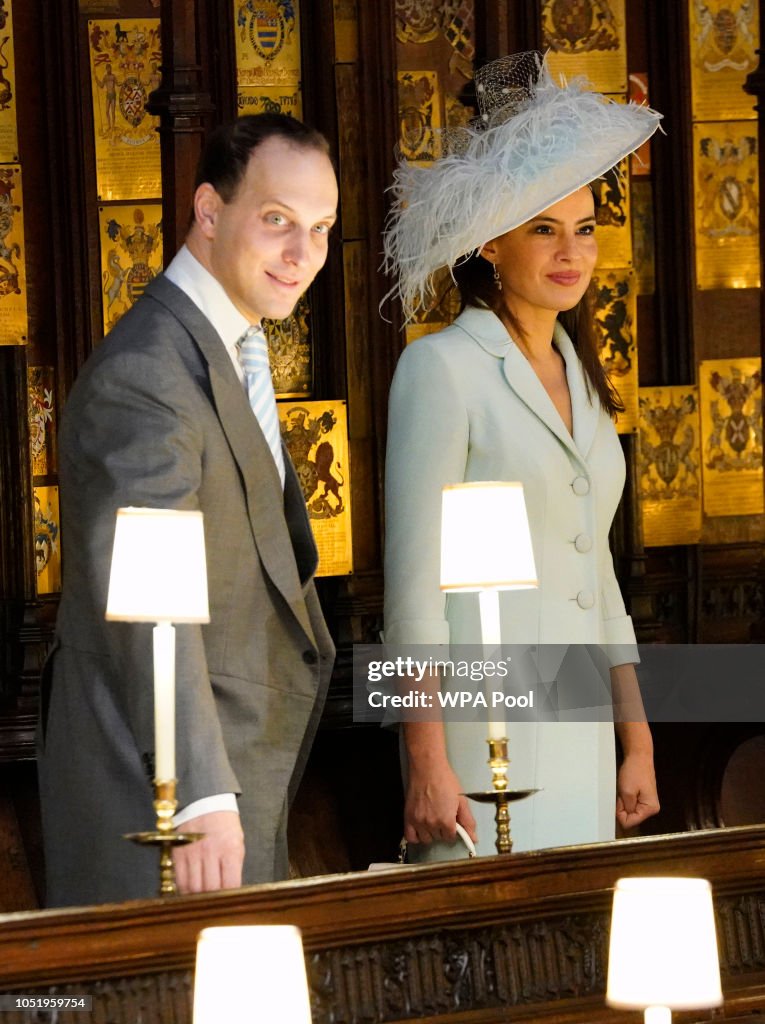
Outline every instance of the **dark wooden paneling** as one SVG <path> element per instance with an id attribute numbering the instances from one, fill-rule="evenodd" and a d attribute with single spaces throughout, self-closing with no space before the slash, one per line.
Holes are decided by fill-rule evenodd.
<path id="1" fill-rule="evenodd" d="M 35 765 L 30 762 L 0 764 L 0 909 L 4 912 L 35 909 L 41 905 L 44 894 L 41 827 Z"/>
<path id="2" fill-rule="evenodd" d="M 220 123 L 232 120 L 237 116 L 237 92 L 235 54 L 234 10 L 231 0 L 205 0 L 197 6 L 198 30 L 198 43 L 205 90 L 210 96 L 214 110 L 210 116 L 210 122 Z"/>
<path id="3" fill-rule="evenodd" d="M 542 41 L 541 22 L 541 0 L 476 0 L 475 5 L 476 27 L 476 58 L 479 65 L 508 54 L 541 48 Z"/>
<path id="4" fill-rule="evenodd" d="M 33 597 L 34 578 L 32 533 L 31 486 L 28 460 L 25 456 L 28 449 L 26 402 L 26 357 L 23 347 L 0 347 L 0 480 L 0 608 L 4 635 L 17 634 L 23 622 L 25 601 Z M 15 694 L 14 672 L 20 667 L 21 656 L 17 646 L 6 640 L 0 665 L 0 699 L 11 699 Z"/>
<path id="5" fill-rule="evenodd" d="M 396 113 L 398 105 L 395 71 L 395 37 L 391 2 L 387 0 L 380 4 L 359 4 L 360 58 L 359 64 L 362 85 L 360 98 L 359 117 L 369 130 L 363 133 L 366 204 L 366 236 L 369 240 L 370 256 L 367 272 L 368 279 L 367 308 L 369 331 L 367 344 L 370 355 L 370 368 L 375 385 L 377 399 L 373 412 L 377 452 L 378 472 L 382 471 L 387 423 L 387 392 L 398 355 L 403 347 L 400 312 L 393 303 L 386 303 L 383 313 L 387 320 L 380 316 L 380 304 L 390 285 L 380 272 L 376 254 L 381 251 L 381 241 L 388 201 L 386 190 L 392 181 L 397 141 Z"/>
<path id="6" fill-rule="evenodd" d="M 359 117 L 357 103 L 360 83 L 358 64 L 343 63 L 335 66 L 335 79 L 337 102 L 338 136 L 338 154 L 341 189 L 342 236 L 345 241 L 365 239 L 367 226 L 365 210 L 367 203 L 364 186 L 366 178 L 366 151 L 363 142 L 363 126 Z M 353 293 L 354 310 L 360 312 L 367 309 L 366 296 Z"/>
<path id="7" fill-rule="evenodd" d="M 162 204 L 164 263 L 168 264 L 186 237 L 192 204 L 196 168 L 214 108 L 207 87 L 207 66 L 204 62 L 203 47 L 209 37 L 204 4 L 195 0 L 162 0 L 161 9 L 162 46 L 162 85 L 152 95 L 146 109 L 160 118 L 161 159 L 163 190 Z"/>
<path id="8" fill-rule="evenodd" d="M 47 101 L 46 106 L 25 110 L 25 118 L 42 118 L 47 132 L 48 172 L 45 194 L 49 197 L 51 212 L 48 256 L 53 278 L 51 309 L 54 320 L 54 336 L 51 340 L 57 358 L 59 411 L 78 371 L 91 349 L 91 294 L 89 290 L 87 231 L 87 193 L 83 162 L 87 139 L 92 152 L 92 141 L 86 134 L 85 116 L 89 116 L 89 101 L 82 100 L 78 38 L 78 11 L 75 2 L 46 5 L 46 16 L 41 19 L 42 69 Z M 29 4 L 43 10 L 40 2 Z M 30 61 L 37 68 L 37 61 Z"/>
<path id="9" fill-rule="evenodd" d="M 294 924 L 302 928 L 315 1024 L 355 1024 L 362 1021 L 454 1024 L 546 1021 L 550 1024 L 589 1024 L 636 1020 L 637 1016 L 605 1008 L 604 997 L 611 890 L 618 878 L 631 875 L 687 875 L 709 878 L 714 890 L 726 1018 L 765 1010 L 765 892 L 762 881 L 763 828 L 745 828 L 680 837 L 638 840 L 405 869 L 374 875 L 359 874 L 203 896 L 0 918 L 0 992 L 91 993 L 97 1016 L 120 1024 L 140 1018 L 148 1024 L 190 1022 L 190 979 L 197 932 L 207 925 Z M 685 1022 L 711 1019 L 707 1010 L 683 1016 Z M 19 1014 L 10 1024 L 34 1019 Z"/>
<path id="10" fill-rule="evenodd" d="M 645 29 L 651 102 L 664 116 L 663 126 L 668 134 L 656 136 L 652 148 L 652 169 L 654 185 L 656 256 L 656 338 L 661 384 L 681 384 L 695 380 L 692 323 L 690 244 L 693 236 L 691 216 L 693 193 L 690 165 L 690 92 L 688 63 L 680 56 L 688 52 L 686 3 L 678 2 L 670 4 L 647 3 Z"/>
<path id="11" fill-rule="evenodd" d="M 18 819 L 13 801 L 9 795 L 0 793 L 0 907 L 7 911 L 26 910 L 37 905 L 37 900 L 21 835 Z"/>
<path id="12" fill-rule="evenodd" d="M 3 412 L 0 442 L 3 467 L 0 474 L 0 546 L 3 552 L 2 593 L 5 615 L 0 630 L 3 668 L 0 672 L 0 761 L 33 758 L 37 681 L 56 608 L 56 596 L 36 599 L 32 489 L 27 412 L 27 367 L 34 364 L 54 367 L 56 414 L 60 414 L 66 384 L 72 379 L 87 346 L 82 297 L 83 275 L 81 182 L 77 167 L 80 104 L 66 102 L 67 92 L 76 76 L 76 61 L 65 59 L 65 49 L 77 35 L 72 5 L 57 5 L 54 12 L 46 12 L 43 3 L 33 2 L 13 8 L 19 147 L 25 198 L 24 209 L 28 318 L 28 346 L 3 352 L 5 393 L 0 401 Z M 55 475 L 45 481 L 55 485 Z"/>

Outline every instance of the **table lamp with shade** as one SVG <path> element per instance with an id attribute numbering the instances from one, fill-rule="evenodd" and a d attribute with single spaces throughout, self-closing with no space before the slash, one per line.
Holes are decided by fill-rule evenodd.
<path id="1" fill-rule="evenodd" d="M 170 847 L 193 841 L 195 834 L 174 832 L 172 821 L 177 808 L 175 766 L 175 623 L 209 623 L 203 515 L 200 511 L 146 508 L 119 508 L 117 515 L 106 612 L 107 621 L 154 622 L 153 645 L 155 728 L 155 809 L 157 816 L 157 831 L 131 834 L 129 838 L 140 843 L 160 845 L 160 895 L 170 895 L 176 892 Z"/>
<path id="2" fill-rule="evenodd" d="M 521 482 L 498 482 L 482 481 L 449 485 L 443 488 L 441 536 L 441 590 L 445 592 L 478 592 L 482 640 L 488 661 L 492 650 L 502 644 L 499 591 L 536 588 L 538 583 L 523 488 Z M 535 790 L 509 790 L 507 777 L 508 759 L 507 727 L 504 720 L 494 719 L 488 722 L 489 764 L 493 775 L 491 791 L 466 794 L 472 799 L 496 804 L 497 852 L 511 853 L 509 802 L 530 796 Z"/>
<path id="3" fill-rule="evenodd" d="M 228 926 L 205 928 L 198 937 L 194 986 L 193 1024 L 277 1022 L 281 1024 L 311 1024 L 310 1004 L 301 936 L 298 928 L 286 925 L 262 925 L 258 926 Z"/>
<path id="4" fill-rule="evenodd" d="M 619 879 L 615 887 L 611 925 L 606 1002 L 613 1007 L 623 1009 L 643 1009 L 645 1024 L 671 1024 L 671 1009 L 686 1010 L 719 1006 L 723 1003 L 711 888 L 707 880 L 697 878 L 636 877 Z"/>

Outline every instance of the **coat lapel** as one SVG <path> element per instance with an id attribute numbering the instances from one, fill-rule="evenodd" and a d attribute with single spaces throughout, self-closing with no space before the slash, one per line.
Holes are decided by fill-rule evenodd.
<path id="1" fill-rule="evenodd" d="M 575 445 L 582 457 L 586 459 L 593 444 L 600 417 L 600 405 L 598 397 L 591 385 L 588 391 L 588 384 L 583 366 L 569 337 L 561 325 L 557 323 L 554 335 L 555 342 L 566 363 L 566 370 L 572 406 L 573 432 Z"/>
<path id="2" fill-rule="evenodd" d="M 554 335 L 555 342 L 564 358 L 572 405 L 574 438 L 568 431 L 547 392 L 526 358 L 510 337 L 500 319 L 492 311 L 469 307 L 455 320 L 455 325 L 461 327 L 488 352 L 503 360 L 504 375 L 508 384 L 522 402 L 540 419 L 573 456 L 583 462 L 591 445 L 597 423 L 598 410 L 589 403 L 581 365 L 572 343 L 561 326 L 557 323 Z"/>
<path id="3" fill-rule="evenodd" d="M 309 566 L 312 559 L 306 543 L 296 552 L 288 527 L 285 503 L 292 521 L 300 513 L 295 510 L 295 488 L 299 486 L 285 449 L 288 479 L 284 493 L 269 446 L 253 415 L 247 397 L 219 335 L 193 302 L 171 282 L 160 276 L 145 291 L 167 307 L 186 328 L 196 344 L 208 366 L 210 391 L 218 417 L 241 473 L 248 509 L 250 524 L 261 561 L 274 586 L 280 591 L 308 637 L 313 638 L 296 563 L 296 555 Z M 315 546 L 313 546 L 313 563 L 315 568 Z"/>

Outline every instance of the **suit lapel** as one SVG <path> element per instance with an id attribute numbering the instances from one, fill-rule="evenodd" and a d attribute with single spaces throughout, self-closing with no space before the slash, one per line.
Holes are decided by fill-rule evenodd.
<path id="1" fill-rule="evenodd" d="M 583 462 L 591 444 L 597 422 L 597 410 L 590 405 L 587 395 L 581 365 L 572 343 L 560 325 L 556 325 L 554 336 L 556 344 L 564 358 L 571 397 L 574 433 L 572 438 L 544 387 L 526 358 L 510 337 L 500 319 L 492 311 L 468 307 L 454 323 L 463 329 L 488 352 L 503 360 L 503 371 L 507 383 L 521 401 L 538 417 L 574 457 Z"/>
<path id="2" fill-rule="evenodd" d="M 196 344 L 208 366 L 210 391 L 218 417 L 242 476 L 250 524 L 261 561 L 272 582 L 286 600 L 307 636 L 314 637 L 306 609 L 296 563 L 296 554 L 304 562 L 311 563 L 306 543 L 301 543 L 297 552 L 293 547 L 285 511 L 285 499 L 293 524 L 298 514 L 295 509 L 295 489 L 300 487 L 287 457 L 289 485 L 283 491 L 272 453 L 255 417 L 223 343 L 209 321 L 183 292 L 162 276 L 153 281 L 145 293 L 165 305 L 186 328 Z M 303 504 L 303 517 L 307 519 Z M 315 545 L 313 560 L 315 568 Z"/>
<path id="3" fill-rule="evenodd" d="M 301 583 L 305 584 L 314 574 L 318 567 L 318 552 L 315 539 L 311 528 L 305 499 L 299 479 L 286 445 L 282 442 L 285 465 L 284 512 L 291 539 Z"/>

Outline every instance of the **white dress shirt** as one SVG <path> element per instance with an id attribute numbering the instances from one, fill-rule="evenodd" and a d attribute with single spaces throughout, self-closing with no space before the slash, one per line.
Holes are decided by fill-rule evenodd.
<path id="1" fill-rule="evenodd" d="M 237 344 L 249 327 L 253 326 L 235 306 L 220 283 L 193 255 L 184 244 L 164 272 L 166 278 L 182 290 L 201 311 L 218 333 L 231 359 L 239 379 L 244 382 L 244 375 L 238 356 Z"/>
<path id="2" fill-rule="evenodd" d="M 244 383 L 244 374 L 238 358 L 237 342 L 251 325 L 233 304 L 220 283 L 193 255 L 187 247 L 183 245 L 165 271 L 165 276 L 189 297 L 209 321 L 218 333 L 239 378 Z M 212 795 L 198 800 L 180 810 L 174 817 L 174 825 L 179 826 L 191 819 L 207 813 L 226 810 L 238 810 L 236 796 L 232 793 Z"/>

